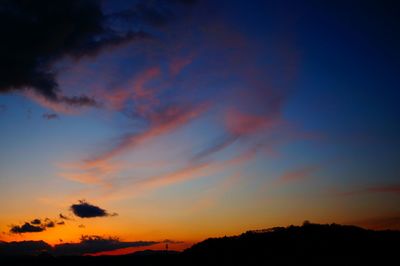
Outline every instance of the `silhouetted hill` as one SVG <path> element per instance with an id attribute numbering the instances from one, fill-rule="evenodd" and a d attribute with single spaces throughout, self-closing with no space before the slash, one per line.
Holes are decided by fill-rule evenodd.
<path id="1" fill-rule="evenodd" d="M 324 225 L 306 223 L 302 226 L 279 227 L 266 230 L 250 231 L 238 236 L 211 238 L 196 244 L 182 253 L 170 251 L 143 251 L 132 254 L 120 256 L 101 256 L 97 257 L 79 256 L 64 256 L 54 257 L 46 253 L 41 256 L 5 257 L 1 258 L 5 265 L 137 265 L 252 265 L 381 265 L 399 265 L 399 255 L 400 231 L 378 231 L 368 230 L 353 226 L 346 226 L 334 224 Z"/>
<path id="2" fill-rule="evenodd" d="M 231 265 L 241 264 L 246 265 L 332 265 L 363 265 L 373 263 L 381 265 L 392 260 L 400 262 L 399 255 L 400 231 L 372 231 L 353 226 L 344 226 L 335 224 L 323 225 L 306 223 L 302 226 L 290 226 L 286 228 L 279 227 L 260 231 L 249 231 L 239 236 L 218 238 L 211 238 L 197 244 L 186 250 L 182 255 L 186 260 L 195 262 L 196 265 L 224 264 Z"/>

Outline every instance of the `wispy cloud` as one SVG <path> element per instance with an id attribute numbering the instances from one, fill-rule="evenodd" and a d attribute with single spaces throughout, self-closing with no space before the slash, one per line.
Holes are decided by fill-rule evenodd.
<path id="1" fill-rule="evenodd" d="M 145 130 L 139 133 L 126 134 L 120 137 L 110 150 L 86 160 L 90 163 L 94 163 L 109 159 L 121 153 L 131 149 L 151 139 L 162 135 L 172 131 L 184 125 L 193 119 L 197 118 L 202 113 L 207 110 L 208 106 L 207 104 L 201 104 L 193 107 L 177 106 L 170 106 L 159 112 L 150 116 L 150 126 Z"/>
<path id="2" fill-rule="evenodd" d="M 49 120 L 59 119 L 59 116 L 57 114 L 53 113 L 44 113 L 42 116 L 44 119 Z"/>
<path id="3" fill-rule="evenodd" d="M 235 157 L 238 162 L 246 153 L 249 158 L 261 150 L 270 151 L 284 141 L 271 140 L 271 134 L 280 135 L 280 139 L 290 139 L 283 126 L 285 123 L 282 112 L 287 96 L 286 84 L 290 82 L 291 71 L 276 72 L 276 67 L 260 63 L 258 58 L 261 46 L 243 34 L 220 22 L 195 25 L 198 17 L 191 19 L 193 31 L 186 31 L 175 25 L 160 30 L 166 33 L 174 32 L 180 38 L 156 37 L 147 41 L 145 47 L 140 45 L 130 46 L 120 50 L 115 55 L 141 60 L 145 59 L 142 65 L 129 64 L 125 60 L 123 65 L 132 66 L 132 70 L 124 67 L 124 71 L 104 73 L 96 84 L 94 94 L 108 111 L 123 112 L 137 127 L 128 126 L 118 135 L 102 146 L 102 150 L 91 154 L 69 169 L 65 168 L 60 174 L 64 178 L 95 186 L 102 185 L 112 193 L 116 190 L 126 190 L 124 183 L 134 184 L 136 190 L 160 187 L 190 179 L 218 168 L 220 172 L 232 166 L 223 162 L 212 162 L 218 153 L 238 143 L 241 149 Z M 205 144 L 201 147 L 184 146 L 190 154 L 176 159 L 181 167 L 174 171 L 159 168 L 156 172 L 164 172 L 164 174 L 149 174 L 139 177 L 127 177 L 125 170 L 132 170 L 135 166 L 121 167 L 116 165 L 122 157 L 149 143 L 155 139 L 173 133 L 193 121 L 212 112 L 216 119 L 211 123 L 217 123 L 220 131 L 218 137 L 212 138 L 206 135 L 193 137 L 205 138 Z M 293 64 L 292 51 L 281 49 L 268 52 L 279 69 L 285 69 L 286 64 Z M 138 48 L 141 56 L 131 56 Z M 167 163 L 171 158 L 164 158 Z M 282 57 L 286 60 L 275 60 Z M 93 79 L 99 78 L 94 74 Z"/>
<path id="4" fill-rule="evenodd" d="M 351 224 L 355 224 L 366 228 L 377 230 L 384 230 L 389 229 L 396 230 L 400 230 L 400 214 L 387 214 L 389 215 L 382 216 L 372 217 L 360 220 L 356 220 L 348 222 Z"/>
<path id="5" fill-rule="evenodd" d="M 278 181 L 279 180 L 283 182 L 288 182 L 299 181 L 312 177 L 314 173 L 320 170 L 320 166 L 312 165 L 311 166 L 307 166 L 297 169 L 283 173 L 282 175 L 278 177 Z"/>
<path id="6" fill-rule="evenodd" d="M 211 161 L 191 163 L 185 166 L 166 173 L 153 176 L 139 180 L 132 179 L 132 180 L 126 183 L 121 187 L 116 190 L 112 190 L 106 195 L 110 199 L 120 199 L 133 197 L 157 189 L 167 186 L 193 180 L 201 177 L 210 176 L 225 170 L 226 168 L 233 167 L 239 167 L 254 158 L 257 154 L 257 149 L 250 149 L 236 155 L 229 159 L 220 161 Z"/>
<path id="7" fill-rule="evenodd" d="M 396 184 L 390 184 L 388 185 L 385 184 L 381 185 L 367 186 L 362 188 L 346 191 L 337 192 L 336 194 L 344 196 L 349 196 L 361 194 L 375 193 L 390 194 L 400 195 L 400 185 Z"/>

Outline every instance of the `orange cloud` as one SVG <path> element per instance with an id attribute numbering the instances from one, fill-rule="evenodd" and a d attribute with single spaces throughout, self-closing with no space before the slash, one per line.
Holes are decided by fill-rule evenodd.
<path id="1" fill-rule="evenodd" d="M 59 166 L 66 170 L 58 174 L 63 178 L 74 181 L 87 184 L 99 184 L 108 187 L 112 186 L 109 179 L 115 174 L 123 169 L 124 167 L 121 163 L 117 163 L 110 161 L 97 161 L 93 162 L 87 161 L 85 162 L 79 163 L 59 164 Z"/>

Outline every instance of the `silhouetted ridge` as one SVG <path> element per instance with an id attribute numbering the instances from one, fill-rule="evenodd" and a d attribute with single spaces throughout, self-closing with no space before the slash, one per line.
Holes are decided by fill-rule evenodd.
<path id="1" fill-rule="evenodd" d="M 382 261 L 387 261 L 391 258 L 395 259 L 400 241 L 400 231 L 373 231 L 354 226 L 346 226 L 334 224 L 325 225 L 306 223 L 302 226 L 279 227 L 263 230 L 249 231 L 238 236 L 215 238 L 211 238 L 199 243 L 184 251 L 183 256 L 199 264 L 212 264 L 227 263 L 234 264 L 241 263 L 245 265 L 263 263 L 270 265 L 340 265 L 350 263 L 370 263 L 374 260 L 379 266 Z"/>
<path id="2" fill-rule="evenodd" d="M 400 238 L 400 231 L 373 231 L 354 226 L 348 226 L 333 224 L 320 225 L 307 222 L 301 226 L 278 227 L 262 230 L 248 231 L 238 236 L 215 238 L 210 238 L 195 245 L 181 253 L 172 251 L 153 251 L 147 250 L 128 255 L 116 256 L 101 256 L 97 257 L 83 256 L 53 256 L 45 251 L 50 248 L 44 241 L 0 242 L 0 253 L 11 251 L 10 247 L 16 247 L 18 251 L 23 248 L 32 249 L 42 253 L 38 256 L 24 256 L 14 257 L 10 256 L 1 258 L 5 265 L 108 265 L 116 266 L 121 265 L 183 265 L 268 265 L 272 266 L 279 265 L 348 265 L 398 265 L 398 253 Z M 120 243 L 115 239 L 108 240 Z M 101 239 L 101 244 L 105 241 Z"/>

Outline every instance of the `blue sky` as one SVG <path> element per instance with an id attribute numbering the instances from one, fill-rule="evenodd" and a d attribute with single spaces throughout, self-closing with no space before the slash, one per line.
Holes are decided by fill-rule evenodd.
<path id="1" fill-rule="evenodd" d="M 399 80 L 399 23 L 394 11 L 398 6 L 390 2 L 358 1 L 195 1 L 191 4 L 154 2 L 141 5 L 141 1 L 106 1 L 100 6 L 94 3 L 93 8 L 102 11 L 101 22 L 112 30 L 88 37 L 97 44 L 58 48 L 45 54 L 34 55 L 53 75 L 58 88 L 41 87 L 28 80 L 23 87 L 17 81 L 1 84 L 0 105 L 1 136 L 0 141 L 0 177 L 2 206 L 0 219 L 1 239 L 43 239 L 55 243 L 57 238 L 51 231 L 12 235 L 8 227 L 39 215 L 51 217 L 68 212 L 68 205 L 82 199 L 116 210 L 119 216 L 103 218 L 108 222 L 93 220 L 86 227 L 86 235 L 107 232 L 131 240 L 139 237 L 154 240 L 166 237 L 194 241 L 210 235 L 237 233 L 249 229 L 301 222 L 306 219 L 321 222 L 355 223 L 372 228 L 384 228 L 386 219 L 398 217 L 399 183 Z M 79 220 L 67 224 L 69 230 L 53 229 L 70 241 L 77 240 L 82 231 Z M 189 228 L 195 225 L 201 227 L 198 233 Z M 132 233 L 128 225 L 136 227 Z"/>

